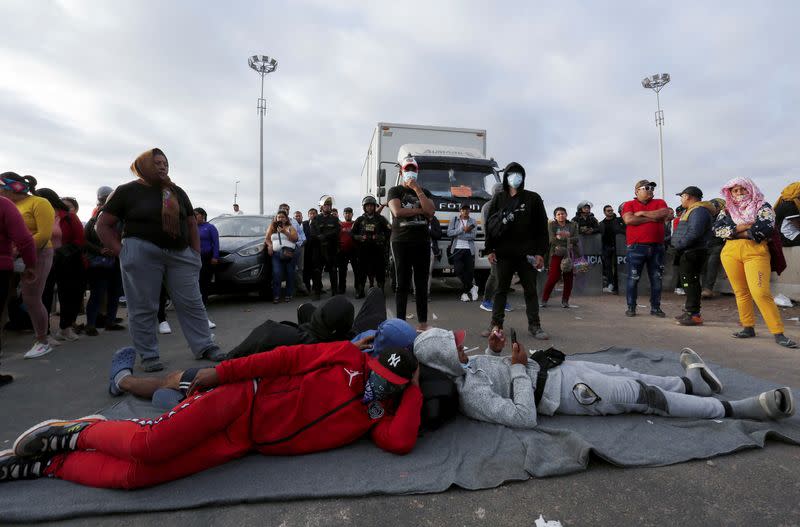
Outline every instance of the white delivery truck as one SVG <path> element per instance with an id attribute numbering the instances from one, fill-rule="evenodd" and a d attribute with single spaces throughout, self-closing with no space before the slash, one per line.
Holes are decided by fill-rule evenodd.
<path id="1" fill-rule="evenodd" d="M 434 276 L 452 274 L 453 270 L 446 258 L 446 250 L 450 242 L 446 235 L 448 225 L 453 216 L 458 214 L 462 203 L 467 203 L 477 223 L 476 247 L 478 251 L 475 262 L 476 280 L 485 281 L 490 265 L 483 254 L 484 242 L 484 228 L 480 212 L 483 205 L 490 199 L 493 186 L 500 181 L 497 163 L 486 155 L 486 130 L 387 123 L 378 123 L 374 130 L 362 171 L 361 184 L 362 196 L 375 195 L 380 203 L 384 205 L 388 188 L 400 184 L 399 171 L 399 162 L 410 154 L 419 164 L 418 183 L 432 194 L 437 218 L 442 226 L 443 238 L 439 243 L 442 254 L 442 258 L 434 262 Z M 387 206 L 382 213 L 391 221 L 391 214 Z"/>

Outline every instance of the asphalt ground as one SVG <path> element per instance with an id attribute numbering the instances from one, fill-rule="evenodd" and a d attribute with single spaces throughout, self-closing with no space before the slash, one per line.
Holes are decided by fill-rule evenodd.
<path id="1" fill-rule="evenodd" d="M 439 494 L 293 501 L 205 508 L 181 511 L 91 517 L 59 522 L 64 525 L 147 525 L 186 521 L 196 525 L 312 525 L 533 525 L 539 515 L 566 525 L 702 525 L 784 526 L 800 525 L 800 448 L 771 440 L 765 449 L 748 450 L 720 457 L 659 468 L 618 468 L 595 458 L 585 472 L 562 477 L 528 480 L 481 491 L 470 491 L 454 488 Z M 542 311 L 543 328 L 551 334 L 551 344 L 568 353 L 590 352 L 612 345 L 676 351 L 689 345 L 710 360 L 783 385 L 800 386 L 800 350 L 787 350 L 776 345 L 759 319 L 756 339 L 736 340 L 729 335 L 738 327 L 735 303 L 730 296 L 704 301 L 705 324 L 701 327 L 679 327 L 671 317 L 679 313 L 683 298 L 665 292 L 662 306 L 668 316 L 665 320 L 649 316 L 646 308 L 635 318 L 624 317 L 625 299 L 614 295 L 572 298 L 573 308 L 549 307 Z M 15 374 L 15 382 L 0 389 L 0 448 L 9 448 L 16 436 L 34 423 L 49 418 L 82 416 L 104 408 L 116 401 L 107 394 L 108 365 L 112 351 L 129 343 L 127 332 L 104 333 L 62 345 L 49 355 L 33 361 L 21 357 L 33 342 L 32 334 L 5 333 L 1 371 Z M 289 304 L 272 305 L 251 296 L 213 296 L 208 310 L 216 325 L 217 341 L 226 349 L 232 348 L 253 328 L 266 319 L 293 319 L 302 297 Z M 478 309 L 478 303 L 460 303 L 452 283 L 435 285 L 430 309 L 432 325 L 449 328 L 468 328 L 467 347 L 486 345 L 478 333 L 488 324 L 489 314 Z M 160 337 L 162 357 L 168 370 L 208 364 L 193 359 L 180 332 L 175 313 L 167 311 L 174 333 Z M 506 326 L 526 327 L 521 290 L 509 296 L 516 309 L 507 316 Z M 798 322 L 787 320 L 800 315 L 800 308 L 781 309 L 789 337 L 800 337 Z M 520 341 L 533 347 L 535 341 L 519 330 Z M 394 312 L 392 296 L 387 305 Z"/>

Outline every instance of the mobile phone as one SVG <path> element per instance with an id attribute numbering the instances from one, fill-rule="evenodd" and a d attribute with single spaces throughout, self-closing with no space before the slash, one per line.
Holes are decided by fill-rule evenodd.
<path id="1" fill-rule="evenodd" d="M 517 343 L 517 337 L 516 332 L 514 328 L 510 328 L 510 333 L 512 345 Z"/>

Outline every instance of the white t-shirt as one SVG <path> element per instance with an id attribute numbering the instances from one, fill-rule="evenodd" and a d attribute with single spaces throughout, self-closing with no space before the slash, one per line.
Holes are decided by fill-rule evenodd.
<path id="1" fill-rule="evenodd" d="M 287 247 L 293 249 L 297 246 L 294 241 L 293 243 L 285 234 L 280 233 L 276 231 L 271 236 L 272 245 L 274 251 L 278 251 L 283 247 Z"/>

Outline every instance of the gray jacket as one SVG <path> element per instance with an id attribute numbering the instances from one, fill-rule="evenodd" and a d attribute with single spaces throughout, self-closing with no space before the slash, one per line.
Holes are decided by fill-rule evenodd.
<path id="1" fill-rule="evenodd" d="M 517 428 L 534 428 L 537 424 L 537 408 L 535 404 L 534 393 L 539 366 L 532 359 L 527 366 L 519 364 L 512 365 L 509 357 L 481 355 L 471 357 L 466 368 L 459 362 L 453 332 L 435 327 L 419 335 L 414 342 L 414 354 L 420 362 L 452 376 L 459 393 L 461 410 L 465 415 L 474 419 Z M 552 416 L 560 404 L 561 372 L 559 367 L 550 370 L 542 399 L 538 407 L 538 412 Z"/>
<path id="2" fill-rule="evenodd" d="M 459 215 L 455 215 L 450 221 L 448 225 L 447 236 L 452 238 L 452 249 L 455 250 L 455 246 L 456 240 L 466 240 L 469 244 L 470 250 L 473 257 L 476 253 L 475 240 L 477 233 L 477 225 L 475 220 L 470 216 L 467 221 L 467 226 L 474 225 L 473 229 L 469 232 L 465 232 L 460 219 Z"/>

